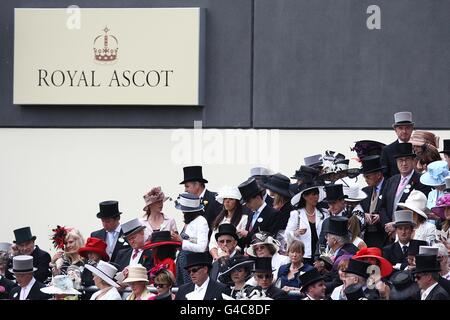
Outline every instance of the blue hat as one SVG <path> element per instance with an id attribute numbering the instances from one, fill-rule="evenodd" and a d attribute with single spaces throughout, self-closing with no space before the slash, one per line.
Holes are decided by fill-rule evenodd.
<path id="1" fill-rule="evenodd" d="M 425 185 L 432 186 L 438 186 L 445 185 L 445 177 L 449 176 L 450 174 L 447 162 L 442 160 L 438 161 L 434 161 L 427 166 L 427 170 L 420 178 L 420 182 Z"/>
<path id="2" fill-rule="evenodd" d="M 175 208 L 184 212 L 195 212 L 203 210 L 204 208 L 203 203 L 202 205 L 199 197 L 193 194 L 189 193 L 181 193 L 175 202 Z"/>

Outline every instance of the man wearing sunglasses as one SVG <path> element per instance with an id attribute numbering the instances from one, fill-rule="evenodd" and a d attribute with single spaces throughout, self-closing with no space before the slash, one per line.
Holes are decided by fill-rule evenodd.
<path id="1" fill-rule="evenodd" d="M 253 272 L 254 272 L 254 278 L 257 283 L 257 285 L 261 287 L 266 296 L 275 300 L 283 300 L 287 299 L 287 293 L 284 291 L 276 287 L 273 282 L 273 273 L 271 257 L 261 257 L 255 259 L 255 264 Z"/>
<path id="2" fill-rule="evenodd" d="M 440 286 L 438 282 L 439 278 L 440 266 L 436 255 L 418 254 L 415 259 L 416 263 L 416 269 L 412 272 L 418 285 L 421 290 L 421 300 L 450 300 L 448 293 Z"/>
<path id="3" fill-rule="evenodd" d="M 225 223 L 218 226 L 218 232 L 214 235 L 221 253 L 219 259 L 213 262 L 211 271 L 210 278 L 217 281 L 219 271 L 227 264 L 230 258 L 231 258 L 241 254 L 236 250 L 238 237 L 236 233 L 236 227 L 231 224 Z"/>
<path id="4" fill-rule="evenodd" d="M 180 286 L 176 295 L 175 300 L 222 300 L 222 293 L 228 294 L 229 292 L 228 288 L 224 285 L 214 280 L 209 277 L 209 272 L 212 267 L 209 254 L 207 253 L 191 253 L 187 255 L 187 263 L 185 267 L 191 278 L 192 282 Z"/>

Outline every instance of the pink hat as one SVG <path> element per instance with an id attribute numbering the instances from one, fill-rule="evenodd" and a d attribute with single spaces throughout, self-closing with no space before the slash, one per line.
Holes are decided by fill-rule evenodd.
<path id="1" fill-rule="evenodd" d="M 448 194 L 445 194 L 439 198 L 438 199 L 436 203 L 436 206 L 431 209 L 431 211 L 439 216 L 440 218 L 445 219 L 445 209 L 446 207 L 450 207 L 450 193 L 446 193 Z"/>
<path id="2" fill-rule="evenodd" d="M 147 194 L 146 193 L 143 197 L 145 201 L 146 206 L 142 209 L 145 211 L 147 210 L 148 206 L 154 203 L 161 201 L 165 201 L 170 198 L 169 197 L 165 197 L 164 193 L 161 191 L 161 187 L 160 186 L 152 188 Z"/>

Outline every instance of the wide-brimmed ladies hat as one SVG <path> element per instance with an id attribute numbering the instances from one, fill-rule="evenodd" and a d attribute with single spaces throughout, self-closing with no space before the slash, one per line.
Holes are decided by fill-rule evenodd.
<path id="1" fill-rule="evenodd" d="M 359 140 L 361 141 L 356 141 L 354 147 L 350 149 L 352 150 L 350 151 L 355 151 L 357 154 L 357 160 L 361 162 L 362 160 L 368 158 L 366 157 L 381 156 L 382 150 L 385 146 L 385 144 L 377 141 L 369 140 Z"/>
<path id="2" fill-rule="evenodd" d="M 52 281 L 50 286 L 39 289 L 44 293 L 54 295 L 58 295 L 62 294 L 67 295 L 82 295 L 80 294 L 82 293 L 75 289 L 74 288 L 73 282 L 69 275 L 58 275 L 53 277 Z"/>
<path id="3" fill-rule="evenodd" d="M 237 187 L 225 186 L 218 192 L 218 194 L 216 197 L 216 201 L 220 203 L 221 204 L 223 204 L 224 199 L 228 198 L 229 199 L 234 199 L 240 201 L 242 197 L 242 196 L 238 188 Z"/>
<path id="4" fill-rule="evenodd" d="M 128 272 L 128 276 L 127 277 L 123 282 L 123 283 L 142 282 L 148 283 L 149 281 L 147 275 L 147 269 L 138 263 L 137 265 L 127 267 Z"/>
<path id="5" fill-rule="evenodd" d="M 17 274 L 21 274 L 32 273 L 37 270 L 37 268 L 33 266 L 33 256 L 27 255 L 20 255 L 13 257 L 13 267 L 9 269 L 9 272 L 12 273 Z"/>
<path id="6" fill-rule="evenodd" d="M 292 197 L 291 202 L 292 205 L 295 206 L 299 203 L 301 199 L 303 194 L 309 190 L 318 189 L 319 193 L 319 202 L 323 201 L 324 198 L 325 200 L 326 195 L 324 189 L 324 185 L 319 181 L 309 181 L 311 182 L 306 182 L 302 183 L 299 187 L 299 192 Z"/>
<path id="7" fill-rule="evenodd" d="M 201 202 L 200 198 L 196 195 L 189 193 L 185 192 L 180 194 L 175 202 L 175 208 L 183 212 L 196 212 L 204 210 L 204 206 Z"/>
<path id="8" fill-rule="evenodd" d="M 278 173 L 268 177 L 267 181 L 262 183 L 262 187 L 271 190 L 271 191 L 279 194 L 287 198 L 291 198 L 293 195 L 289 188 L 290 184 L 290 179 L 286 176 L 285 176 L 280 173 Z"/>
<path id="9" fill-rule="evenodd" d="M 169 197 L 166 197 L 164 193 L 162 191 L 160 186 L 152 188 L 148 193 L 146 193 L 143 197 L 145 202 L 145 206 L 142 210 L 147 211 L 148 206 L 149 206 L 154 203 L 161 201 L 165 202 L 165 201 L 169 199 Z"/>
<path id="10" fill-rule="evenodd" d="M 450 173 L 447 161 L 439 160 L 441 161 L 435 161 L 427 165 L 427 169 L 425 173 L 420 176 L 420 182 L 425 185 L 436 187 L 437 186 L 445 185 L 445 179 Z"/>
<path id="11" fill-rule="evenodd" d="M 347 177 L 346 177 L 336 181 L 335 184 L 342 184 L 343 188 L 344 195 L 346 196 L 345 201 L 350 202 L 359 202 L 367 198 L 367 194 L 363 191 L 357 182 Z"/>
<path id="12" fill-rule="evenodd" d="M 281 245 L 279 241 L 277 240 L 269 233 L 263 231 L 261 232 L 255 233 L 252 238 L 251 245 L 246 249 L 247 254 L 251 256 L 256 257 L 256 252 L 255 252 L 253 247 L 256 245 L 267 245 L 272 247 L 274 251 L 274 252 L 278 252 L 279 249 Z"/>
<path id="13" fill-rule="evenodd" d="M 88 258 L 88 254 L 89 252 L 93 252 L 99 254 L 102 260 L 107 261 L 109 261 L 109 257 L 106 251 L 107 245 L 107 243 L 101 239 L 93 237 L 88 237 L 85 246 L 80 248 L 77 252 L 83 257 Z"/>
<path id="14" fill-rule="evenodd" d="M 431 211 L 440 217 L 440 218 L 445 220 L 446 219 L 445 214 L 445 209 L 446 207 L 450 207 L 450 193 L 447 193 L 438 198 L 438 199 L 436 202 L 436 206 L 431 209 Z"/>
<path id="15" fill-rule="evenodd" d="M 116 287 L 116 288 L 120 287 L 114 279 L 118 271 L 118 269 L 111 264 L 102 260 L 100 260 L 96 266 L 91 265 L 86 263 L 85 268 L 87 269 L 110 285 Z"/>
<path id="16" fill-rule="evenodd" d="M 382 256 L 382 252 L 380 248 L 374 247 L 367 247 L 359 250 L 353 257 L 353 259 L 359 260 L 363 260 L 367 258 L 372 258 L 377 260 L 378 261 L 378 265 L 380 268 L 380 273 L 381 277 L 385 277 L 389 276 L 392 272 L 393 271 L 393 267 L 391 263 L 386 259 Z"/>
<path id="17" fill-rule="evenodd" d="M 409 196 L 404 203 L 398 203 L 398 206 L 404 209 L 409 209 L 423 217 L 423 218 L 428 219 L 426 212 L 428 212 L 427 206 L 427 197 L 421 191 L 417 190 L 413 190 L 410 194 Z"/>
<path id="18" fill-rule="evenodd" d="M 433 132 L 425 131 L 419 131 L 417 130 L 413 132 L 409 141 L 411 143 L 415 146 L 421 146 L 425 144 L 429 144 L 436 148 L 438 148 L 439 144 L 439 137 L 432 133 Z"/>
<path id="19" fill-rule="evenodd" d="M 250 259 L 251 258 L 245 256 L 239 255 L 240 256 L 235 256 L 229 259 L 228 263 L 223 266 L 218 277 L 221 283 L 232 285 L 233 283 L 231 277 L 231 273 L 238 268 L 244 268 L 247 272 L 245 277 L 245 281 L 249 280 L 252 275 L 251 271 L 254 264 L 254 260 Z"/>
<path id="20" fill-rule="evenodd" d="M 144 247 L 144 249 L 152 249 L 156 247 L 165 246 L 171 246 L 180 247 L 182 244 L 182 242 L 172 240 L 171 233 L 170 231 L 155 231 L 151 234 L 151 238 L 150 242 L 146 243 Z"/>

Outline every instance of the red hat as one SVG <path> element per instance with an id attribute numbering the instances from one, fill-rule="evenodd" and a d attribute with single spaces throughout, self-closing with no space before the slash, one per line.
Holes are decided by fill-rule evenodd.
<path id="1" fill-rule="evenodd" d="M 366 258 L 373 258 L 378 260 L 380 268 L 381 277 L 385 277 L 389 276 L 392 272 L 393 271 L 393 267 L 391 263 L 386 259 L 382 257 L 382 253 L 380 248 L 374 247 L 370 247 L 368 248 L 363 248 L 358 251 L 353 257 L 353 259 L 360 260 L 362 260 Z"/>
<path id="2" fill-rule="evenodd" d="M 78 251 L 80 255 L 86 258 L 89 252 L 93 252 L 99 254 L 101 257 L 101 259 L 107 262 L 109 261 L 109 257 L 106 251 L 107 246 L 106 242 L 98 238 L 92 237 L 88 237 L 85 246 L 79 249 Z"/>

